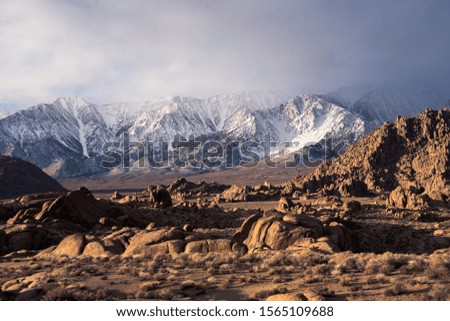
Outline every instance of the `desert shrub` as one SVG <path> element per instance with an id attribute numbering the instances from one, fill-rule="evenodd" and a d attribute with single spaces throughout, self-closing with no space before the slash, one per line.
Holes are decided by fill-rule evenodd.
<path id="1" fill-rule="evenodd" d="M 244 255 L 239 257 L 238 259 L 239 263 L 243 264 L 248 263 L 255 263 L 261 261 L 261 257 L 255 254 L 251 253 L 248 253 Z"/>
<path id="2" fill-rule="evenodd" d="M 231 264 L 222 264 L 219 268 L 220 275 L 221 274 L 231 274 L 235 273 L 235 269 L 233 265 Z"/>
<path id="3" fill-rule="evenodd" d="M 333 296 L 335 295 L 335 291 L 332 290 L 327 287 L 323 286 L 316 286 L 312 288 L 312 292 L 316 293 L 317 295 L 326 296 Z"/>
<path id="4" fill-rule="evenodd" d="M 426 263 L 425 262 L 422 258 L 418 257 L 417 257 L 409 260 L 406 265 L 403 266 L 401 270 L 404 273 L 419 273 L 424 271 L 426 267 Z"/>
<path id="5" fill-rule="evenodd" d="M 409 255 L 397 254 L 387 252 L 382 254 L 371 257 L 367 262 L 365 267 L 365 271 L 369 274 L 382 273 L 386 275 L 390 274 L 396 270 L 408 264 L 411 258 Z"/>
<path id="6" fill-rule="evenodd" d="M 315 275 L 306 275 L 304 279 L 304 283 L 308 284 L 317 283 L 321 281 L 321 277 L 319 277 Z"/>
<path id="7" fill-rule="evenodd" d="M 385 290 L 384 293 L 387 296 L 396 296 L 401 295 L 407 293 L 406 286 L 405 288 L 404 284 L 397 280 L 394 283 L 391 287 Z"/>
<path id="8" fill-rule="evenodd" d="M 207 271 L 208 275 L 215 276 L 213 275 L 218 275 L 220 274 L 218 269 L 214 268 L 211 267 L 210 269 L 209 267 Z"/>
<path id="9" fill-rule="evenodd" d="M 437 279 L 446 277 L 448 273 L 447 273 L 446 269 L 445 269 L 441 267 L 428 267 L 426 270 L 426 274 L 429 279 Z"/>
<path id="10" fill-rule="evenodd" d="M 261 262 L 260 264 L 256 264 L 249 270 L 255 273 L 259 273 L 266 272 L 269 270 L 269 267 L 267 263 L 265 262 Z"/>
<path id="11" fill-rule="evenodd" d="M 335 265 L 335 274 L 339 275 L 345 273 L 355 270 L 359 270 L 360 268 L 358 264 L 357 259 L 358 256 L 350 252 L 342 252 L 340 253 L 336 253 L 333 257 L 330 262 Z M 365 262 L 364 261 L 363 266 L 365 266 Z"/>
<path id="12" fill-rule="evenodd" d="M 387 281 L 387 280 L 383 274 L 379 274 L 377 275 L 372 275 L 367 277 L 366 279 L 366 283 L 370 285 L 384 283 L 388 282 Z"/>
<path id="13" fill-rule="evenodd" d="M 75 299 L 72 292 L 68 291 L 65 287 L 57 287 L 47 291 L 42 297 L 43 302 L 44 301 L 74 301 Z"/>
<path id="14" fill-rule="evenodd" d="M 148 280 L 152 279 L 152 273 L 145 271 L 139 271 L 137 276 L 142 280 Z"/>
<path id="15" fill-rule="evenodd" d="M 330 264 L 322 264 L 314 266 L 311 269 L 312 274 L 315 275 L 326 275 L 330 274 L 331 268 L 332 268 Z"/>
<path id="16" fill-rule="evenodd" d="M 252 299 L 259 300 L 261 300 L 273 295 L 285 293 L 287 292 L 287 289 L 283 287 L 274 287 L 276 288 L 262 290 L 255 293 Z"/>
<path id="17" fill-rule="evenodd" d="M 329 260 L 325 255 L 313 253 L 313 254 L 307 256 L 304 262 L 305 266 L 307 266 L 309 267 L 321 264 L 327 264 Z"/>
<path id="18" fill-rule="evenodd" d="M 341 278 L 340 279 L 339 284 L 342 286 L 350 286 L 352 283 L 352 281 L 350 277 L 346 276 L 345 276 Z"/>
<path id="19" fill-rule="evenodd" d="M 428 257 L 428 265 L 426 269 L 426 274 L 429 278 L 433 279 L 444 278 L 448 278 L 448 275 L 450 271 L 450 259 L 448 255 L 445 255 L 433 254 Z"/>
<path id="20" fill-rule="evenodd" d="M 68 289 L 64 287 L 60 286 L 52 289 L 43 295 L 42 300 L 47 301 L 91 301 L 108 300 L 112 299 L 111 293 L 106 289 L 92 290 L 94 289 Z"/>
<path id="21" fill-rule="evenodd" d="M 422 300 L 433 301 L 447 301 L 449 296 L 450 292 L 447 286 L 443 285 L 444 286 L 438 286 L 434 288 L 428 293 L 423 296 Z"/>

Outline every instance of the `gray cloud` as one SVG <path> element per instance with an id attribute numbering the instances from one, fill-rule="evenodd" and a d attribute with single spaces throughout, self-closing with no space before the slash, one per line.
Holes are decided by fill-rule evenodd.
<path id="1" fill-rule="evenodd" d="M 305 92 L 324 92 L 343 86 L 380 83 L 386 81 L 419 80 L 449 85 L 450 58 L 450 2 L 413 0 L 385 1 L 356 0 L 352 1 L 292 0 L 270 1 L 259 0 L 205 1 L 201 0 L 181 1 L 14 1 L 0 2 L 0 104 L 15 104 L 26 105 L 50 100 L 63 95 L 78 95 L 94 102 L 102 103 L 121 100 L 143 100 L 155 97 L 174 95 L 205 96 L 225 92 L 272 89 L 283 91 L 293 95 Z"/>

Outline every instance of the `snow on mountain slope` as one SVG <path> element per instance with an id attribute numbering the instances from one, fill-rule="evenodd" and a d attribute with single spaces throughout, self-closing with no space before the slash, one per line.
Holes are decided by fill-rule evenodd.
<path id="1" fill-rule="evenodd" d="M 0 130 L 4 135 L 0 145 L 0 151 L 4 154 L 10 153 L 14 156 L 22 157 L 43 168 L 68 157 L 81 157 L 100 153 L 102 145 L 111 135 L 100 114 L 96 111 L 96 107 L 79 98 L 60 98 L 52 103 L 36 105 L 28 109 L 19 111 L 0 121 Z M 40 149 L 36 150 L 39 145 Z"/>
<path id="2" fill-rule="evenodd" d="M 347 140 L 350 144 L 355 142 L 366 133 L 366 128 L 364 120 L 357 115 L 344 108 L 331 103 L 318 96 L 312 95 L 303 95 L 294 98 L 284 104 L 272 109 L 256 111 L 247 117 L 236 127 L 231 130 L 230 134 L 239 137 L 245 137 L 249 139 L 254 139 L 258 141 L 263 141 L 265 135 L 269 134 L 273 140 L 279 143 L 287 142 L 293 144 L 291 151 L 297 150 L 311 144 L 317 143 L 326 138 L 330 138 L 338 140 Z"/>
<path id="3" fill-rule="evenodd" d="M 0 110 L 0 119 L 6 118 L 8 116 L 14 113 L 16 111 L 8 110 Z"/>
<path id="4" fill-rule="evenodd" d="M 426 106 L 437 104 L 443 99 L 441 94 L 436 92 L 403 90 L 395 88 L 372 91 L 357 99 L 356 91 L 341 91 L 339 95 L 302 95 L 289 100 L 284 96 L 274 92 L 256 92 L 219 95 L 203 99 L 176 96 L 142 103 L 119 103 L 97 106 L 77 97 L 60 98 L 51 103 L 41 104 L 14 113 L 0 120 L 0 153 L 25 159 L 39 166 L 55 177 L 85 175 L 106 171 L 99 165 L 102 158 L 102 147 L 108 141 L 121 141 L 123 132 L 130 133 L 132 141 L 166 141 L 170 143 L 178 134 L 187 138 L 191 134 L 204 139 L 263 141 L 266 134 L 279 143 L 288 142 L 295 144 L 290 151 L 327 139 L 343 140 L 349 143 L 353 143 L 374 128 L 374 124 L 397 116 L 418 113 Z"/>
<path id="5" fill-rule="evenodd" d="M 150 139 L 172 138 L 177 134 L 184 136 L 191 134 L 207 134 L 212 132 L 226 130 L 227 120 L 238 112 L 247 113 L 258 110 L 271 108 L 285 102 L 288 98 L 284 95 L 270 91 L 268 92 L 245 92 L 234 94 L 228 94 L 218 95 L 203 99 L 176 96 L 151 102 L 141 103 L 122 103 L 105 105 L 98 108 L 103 118 L 113 132 L 119 133 L 125 129 L 129 130 L 132 137 L 139 140 Z"/>
<path id="6" fill-rule="evenodd" d="M 107 142 L 120 140 L 123 131 L 129 132 L 133 140 L 171 141 L 178 134 L 186 137 L 193 133 L 198 136 L 212 134 L 223 130 L 227 120 L 234 113 L 239 111 L 246 112 L 269 108 L 282 102 L 283 98 L 273 93 L 241 93 L 229 95 L 220 95 L 204 99 L 177 97 L 142 103 L 123 103 L 97 106 L 77 97 L 62 97 L 51 103 L 41 104 L 17 112 L 9 117 L 0 120 L 0 133 L 2 137 L 0 144 L 0 153 L 20 157 L 30 161 L 56 176 L 66 173 L 70 175 L 82 175 L 84 171 L 92 174 L 103 145 Z"/>

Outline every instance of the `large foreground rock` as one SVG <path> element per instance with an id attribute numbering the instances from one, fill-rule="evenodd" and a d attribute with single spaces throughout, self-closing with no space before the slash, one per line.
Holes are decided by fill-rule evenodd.
<path id="1" fill-rule="evenodd" d="M 169 241 L 180 240 L 184 240 L 185 236 L 185 233 L 182 229 L 165 227 L 158 230 L 144 231 L 139 232 L 135 236 L 131 238 L 129 246 L 126 249 L 123 255 L 125 256 L 138 255 L 152 255 L 162 248 L 166 253 L 166 248 L 168 252 L 172 251 L 178 253 L 184 250 L 184 242 L 167 243 L 163 245 L 159 244 Z"/>
<path id="2" fill-rule="evenodd" d="M 185 253 L 204 253 L 217 252 L 226 253 L 232 251 L 232 243 L 230 239 L 205 239 L 207 240 L 202 240 L 189 242 L 186 246 Z"/>
<path id="3" fill-rule="evenodd" d="M 278 214 L 273 214 L 271 215 L 259 218 L 252 226 L 244 242 L 245 245 L 250 249 L 267 247 L 273 250 L 283 250 L 292 245 L 302 238 L 308 237 L 317 238 L 322 236 L 323 234 L 322 228 L 319 221 L 309 217 L 305 218 L 298 215 L 298 224 L 294 225 L 283 220 L 284 215 Z M 318 223 L 315 226 L 314 223 Z"/>
<path id="4" fill-rule="evenodd" d="M 311 216 L 292 213 L 279 214 L 254 215 L 249 217 L 234 236 L 233 241 L 237 243 L 242 242 L 245 244 L 250 252 L 263 249 L 280 250 L 294 250 L 297 248 L 307 248 L 326 253 L 333 253 L 351 249 L 355 246 L 354 241 L 346 227 L 340 223 L 334 221 L 324 224 L 319 220 Z"/>
<path id="5" fill-rule="evenodd" d="M 82 254 L 84 249 L 86 245 L 86 239 L 84 235 L 78 234 L 72 234 L 74 235 L 70 235 L 63 239 L 60 243 L 52 253 L 52 254 L 57 255 L 62 255 L 74 257 Z"/>

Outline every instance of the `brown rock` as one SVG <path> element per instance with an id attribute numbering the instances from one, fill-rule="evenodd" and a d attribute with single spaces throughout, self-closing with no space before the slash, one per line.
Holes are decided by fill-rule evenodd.
<path id="1" fill-rule="evenodd" d="M 129 246 L 125 249 L 124 255 L 133 255 L 142 253 L 146 253 L 148 247 L 151 245 L 164 242 L 171 240 L 183 240 L 185 237 L 185 232 L 178 228 L 170 228 L 166 227 L 158 230 L 154 230 L 150 231 L 145 230 L 137 234 L 131 238 Z"/>
<path id="2" fill-rule="evenodd" d="M 156 191 L 150 191 L 150 196 L 149 198 L 150 202 L 155 203 L 161 204 L 164 207 L 169 207 L 173 205 L 171 196 L 168 190 L 160 186 L 159 185 Z"/>
<path id="3" fill-rule="evenodd" d="M 85 235 L 77 234 L 72 234 L 63 239 L 52 253 L 55 255 L 77 256 L 82 254 L 86 244 L 86 240 L 84 236 Z"/>
<path id="4" fill-rule="evenodd" d="M 334 244 L 329 242 L 319 241 L 320 242 L 316 242 L 309 245 L 308 248 L 325 254 L 330 254 L 337 253 L 341 251 L 338 246 L 337 246 Z"/>
<path id="5" fill-rule="evenodd" d="M 286 197 L 281 197 L 277 207 L 276 210 L 280 212 L 285 213 L 291 209 L 294 205 L 290 198 Z"/>
<path id="6" fill-rule="evenodd" d="M 96 257 L 99 256 L 106 256 L 110 254 L 106 249 L 100 242 L 96 241 L 91 241 L 93 242 L 89 242 L 85 247 L 83 251 L 83 255 Z"/>
<path id="7" fill-rule="evenodd" d="M 242 187 L 235 185 L 233 185 L 233 186 L 226 190 L 219 196 L 219 200 L 222 200 L 226 202 L 243 202 L 247 200 L 247 188 Z"/>
<path id="8" fill-rule="evenodd" d="M 226 253 L 232 251 L 232 244 L 231 240 L 227 239 L 208 239 L 206 240 L 202 240 L 190 242 L 186 245 L 185 252 L 188 253 L 204 253 L 217 252 Z"/>
<path id="9" fill-rule="evenodd" d="M 71 192 L 65 195 L 59 197 L 50 205 L 48 209 L 42 211 L 36 216 L 36 220 L 42 221 L 48 218 L 55 219 L 53 218 L 65 219 L 89 227 L 95 226 L 100 218 L 106 216 L 107 206 L 104 202 L 96 200 L 92 194 L 87 189 L 83 188 L 79 190 Z"/>
<path id="10" fill-rule="evenodd" d="M 270 215 L 261 218 L 256 221 L 249 232 L 247 237 L 244 242 L 250 250 L 254 248 L 260 248 L 262 244 L 274 250 L 281 250 L 285 249 L 299 240 L 306 237 L 311 237 L 316 238 L 322 236 L 322 228 L 308 228 L 300 226 L 297 226 L 284 222 L 281 215 Z M 317 226 L 321 226 L 319 222 Z"/>
<path id="11" fill-rule="evenodd" d="M 277 294 L 269 296 L 265 301 L 308 301 L 306 297 L 303 294 L 299 293 L 287 293 L 283 294 Z"/>
<path id="12" fill-rule="evenodd" d="M 244 220 L 244 221 L 239 229 L 236 233 L 233 238 L 233 242 L 242 243 L 243 243 L 248 236 L 255 222 L 256 222 L 263 216 L 260 214 L 252 214 Z"/>
<path id="13" fill-rule="evenodd" d="M 422 210 L 430 207 L 428 194 L 418 194 L 412 190 L 408 190 L 400 186 L 391 192 L 389 196 L 386 201 L 386 208 L 395 208 L 415 210 Z"/>
<path id="14" fill-rule="evenodd" d="M 432 199 L 441 198 L 440 194 L 450 195 L 450 172 L 448 168 L 450 157 L 448 142 L 450 141 L 450 110 L 446 108 L 439 111 L 427 109 L 416 117 L 398 117 L 395 122 L 387 122 L 352 146 L 342 155 L 334 159 L 330 162 L 317 167 L 315 171 L 296 180 L 295 185 L 304 192 L 308 191 L 315 193 L 333 184 L 338 193 L 343 196 L 364 196 L 366 188 L 369 193 L 379 194 L 384 191 L 393 191 L 398 185 L 408 192 L 411 185 L 420 186 L 422 190 L 413 194 L 427 193 Z M 409 208 L 420 208 L 426 200 L 416 199 L 401 201 L 401 197 L 393 200 L 396 208 L 403 203 Z M 408 199 L 411 195 L 406 195 Z"/>
<path id="15" fill-rule="evenodd" d="M 160 253 L 182 253 L 187 243 L 183 240 L 170 240 L 172 241 L 167 241 L 159 243 L 153 244 L 142 244 L 139 246 L 128 247 L 124 253 L 123 256 L 135 256 L 133 255 L 141 256 L 150 257 Z"/>

